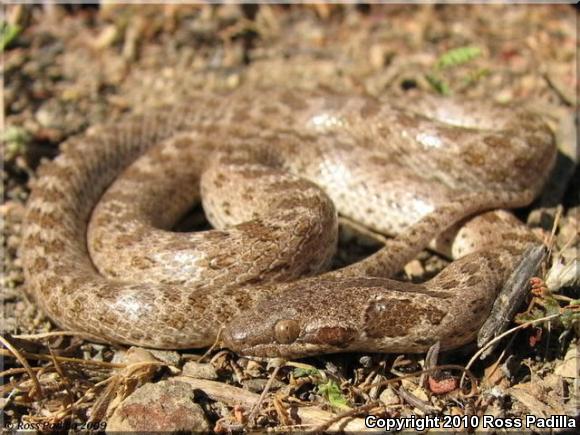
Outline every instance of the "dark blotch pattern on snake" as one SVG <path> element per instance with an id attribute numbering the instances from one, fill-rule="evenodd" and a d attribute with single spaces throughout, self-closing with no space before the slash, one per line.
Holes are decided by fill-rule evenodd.
<path id="1" fill-rule="evenodd" d="M 242 91 L 229 95 L 200 95 L 183 105 L 130 116 L 122 123 L 99 126 L 62 144 L 60 156 L 39 169 L 28 204 L 21 252 L 28 290 L 56 324 L 110 341 L 159 348 L 191 348 L 211 345 L 222 326 L 225 345 L 244 354 L 292 357 L 349 350 L 380 352 L 421 352 L 438 340 L 445 349 L 471 341 L 489 312 L 496 295 L 529 243 L 539 243 L 529 230 L 507 212 L 490 210 L 528 205 L 539 192 L 554 161 L 555 147 L 552 133 L 539 117 L 519 107 L 499 107 L 486 102 L 423 97 L 399 103 L 364 97 L 300 91 Z M 337 212 L 375 231 L 394 236 L 381 250 L 357 264 L 326 273 L 337 242 Z M 420 285 L 388 279 L 431 242 L 436 249 L 456 260 L 436 277 Z M 181 234 L 169 230 L 199 200 L 215 230 Z"/>

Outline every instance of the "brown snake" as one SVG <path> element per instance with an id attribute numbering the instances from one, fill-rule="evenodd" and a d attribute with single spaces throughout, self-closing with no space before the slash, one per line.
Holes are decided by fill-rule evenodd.
<path id="1" fill-rule="evenodd" d="M 230 95 L 201 95 L 178 107 L 156 109 L 145 115 L 132 115 L 121 123 L 99 126 L 62 144 L 60 156 L 40 168 L 28 202 L 21 253 L 28 290 L 51 318 L 62 327 L 85 332 L 108 341 L 159 348 L 203 347 L 212 343 L 222 326 L 225 346 L 248 355 L 293 357 L 338 351 L 421 352 L 439 340 L 443 348 L 453 348 L 472 340 L 489 312 L 496 295 L 529 243 L 539 243 L 528 229 L 507 212 L 487 210 L 528 205 L 539 192 L 554 162 L 555 146 L 552 133 L 537 115 L 517 107 L 499 107 L 490 103 L 425 97 L 409 100 L 400 105 L 371 98 L 302 91 L 240 91 Z M 337 212 L 375 231 L 394 236 L 380 251 L 360 262 L 325 274 L 337 243 Z M 435 248 L 457 259 L 434 278 L 420 285 L 388 279 L 439 235 Z M 191 233 L 170 232 L 176 221 L 199 200 L 215 230 Z M 440 235 L 461 221 L 461 228 Z"/>

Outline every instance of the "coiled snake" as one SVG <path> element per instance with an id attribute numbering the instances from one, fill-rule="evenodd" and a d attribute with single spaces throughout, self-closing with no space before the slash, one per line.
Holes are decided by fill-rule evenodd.
<path id="1" fill-rule="evenodd" d="M 252 355 L 293 357 L 340 351 L 421 352 L 438 340 L 445 349 L 471 341 L 487 315 L 497 293 L 528 244 L 538 242 L 529 230 L 507 212 L 487 210 L 528 205 L 540 190 L 555 159 L 553 134 L 538 116 L 518 107 L 499 107 L 489 103 L 424 97 L 397 103 L 365 97 L 301 91 L 259 91 L 241 91 L 228 95 L 201 95 L 177 107 L 155 109 L 144 115 L 132 115 L 121 123 L 99 126 L 62 144 L 60 156 L 40 167 L 27 207 L 21 253 L 28 290 L 56 324 L 110 341 L 159 348 L 203 347 L 212 343 L 223 326 L 223 342 L 234 351 Z M 375 231 L 394 236 L 382 249 L 362 261 L 339 270 L 326 273 L 337 242 L 337 212 Z M 443 231 L 462 221 L 461 228 L 438 239 L 437 248 L 457 259 L 432 279 L 420 285 L 388 279 Z M 184 234 L 170 231 L 177 220 L 199 200 L 215 230 Z"/>

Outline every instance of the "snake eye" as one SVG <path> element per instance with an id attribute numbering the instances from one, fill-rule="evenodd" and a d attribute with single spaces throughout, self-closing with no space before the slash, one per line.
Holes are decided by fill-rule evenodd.
<path id="1" fill-rule="evenodd" d="M 281 344 L 289 344 L 295 341 L 299 334 L 300 328 L 298 322 L 294 320 L 281 320 L 276 323 L 274 330 L 274 334 L 276 341 Z"/>

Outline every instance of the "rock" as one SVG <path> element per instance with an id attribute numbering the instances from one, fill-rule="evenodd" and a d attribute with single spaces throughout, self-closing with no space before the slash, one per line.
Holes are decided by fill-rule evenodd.
<path id="1" fill-rule="evenodd" d="M 379 399 L 385 406 L 396 405 L 400 404 L 400 398 L 392 388 L 387 387 L 384 391 L 380 394 Z"/>
<path id="2" fill-rule="evenodd" d="M 248 360 L 246 365 L 244 369 L 244 373 L 250 376 L 255 378 L 260 377 L 264 370 L 261 364 L 257 362 L 252 360 Z"/>
<path id="3" fill-rule="evenodd" d="M 416 260 L 413 260 L 406 265 L 405 265 L 404 269 L 406 274 L 411 278 L 417 278 L 422 276 L 425 272 L 423 266 L 420 261 Z"/>
<path id="4" fill-rule="evenodd" d="M 554 373 L 559 376 L 566 377 L 564 378 L 578 379 L 580 371 L 580 360 L 577 349 L 573 346 L 570 347 L 565 356 L 563 361 L 558 363 L 555 369 Z"/>
<path id="5" fill-rule="evenodd" d="M 421 387 L 417 387 L 411 394 L 413 394 L 415 397 L 424 402 L 429 402 L 429 398 L 425 390 Z"/>
<path id="6" fill-rule="evenodd" d="M 177 366 L 180 364 L 181 358 L 180 354 L 175 351 L 162 350 L 156 349 L 148 349 L 149 352 L 158 360 L 173 366 Z"/>
<path id="7" fill-rule="evenodd" d="M 564 381 L 562 377 L 554 373 L 550 373 L 542 380 L 546 388 L 553 392 L 559 397 L 564 397 L 565 391 Z"/>
<path id="8" fill-rule="evenodd" d="M 121 363 L 129 365 L 138 363 L 149 362 L 154 363 L 158 360 L 153 356 L 149 350 L 137 346 L 133 346 L 128 349 L 116 352 L 113 358 L 113 362 L 117 363 Z"/>
<path id="9" fill-rule="evenodd" d="M 182 373 L 183 376 L 187 376 L 198 379 L 217 380 L 218 376 L 215 369 L 211 364 L 205 363 L 200 363 L 193 361 L 189 361 L 183 366 Z"/>
<path id="10" fill-rule="evenodd" d="M 167 432 L 185 431 L 190 432 L 208 432 L 210 427 L 202 408 L 194 402 L 193 388 L 185 383 L 172 381 L 162 381 L 155 384 L 149 383 L 136 390 L 118 406 L 108 421 L 107 433 L 123 431 L 128 432 L 160 431 Z"/>
<path id="11" fill-rule="evenodd" d="M 155 363 L 161 362 L 174 367 L 179 366 L 181 356 L 176 351 L 168 351 L 153 349 L 149 349 L 136 346 L 131 346 L 129 349 L 116 352 L 113 358 L 113 363 L 120 363 L 130 365 L 132 364 L 148 362 Z"/>
<path id="12" fill-rule="evenodd" d="M 369 52 L 369 62 L 375 70 L 380 70 L 384 67 L 387 62 L 387 58 L 386 47 L 380 44 L 374 44 L 370 47 Z"/>
<path id="13" fill-rule="evenodd" d="M 252 392 L 257 393 L 261 393 L 266 386 L 269 380 L 267 379 L 248 379 L 241 382 L 245 389 L 247 389 Z M 274 391 L 279 389 L 285 386 L 285 384 L 278 380 L 274 379 L 270 386 L 269 390 Z"/>

